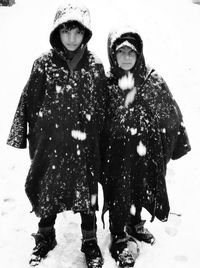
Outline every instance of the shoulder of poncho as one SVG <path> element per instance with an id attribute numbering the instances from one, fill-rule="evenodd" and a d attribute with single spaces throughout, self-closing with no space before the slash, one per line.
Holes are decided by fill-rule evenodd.
<path id="1" fill-rule="evenodd" d="M 106 78 L 109 80 L 111 77 L 111 73 L 112 72 L 108 71 L 106 73 Z"/>
<path id="2" fill-rule="evenodd" d="M 41 53 L 34 62 L 33 65 L 32 72 L 39 71 L 40 73 L 44 73 L 46 69 L 48 66 L 52 66 L 53 62 L 52 63 L 53 55 L 53 50 L 51 49 L 45 52 Z"/>
<path id="3" fill-rule="evenodd" d="M 110 87 L 115 87 L 117 86 L 118 88 L 118 79 L 110 70 L 106 72 L 106 85 Z"/>
<path id="4" fill-rule="evenodd" d="M 50 61 L 51 60 L 53 55 L 53 51 L 50 49 L 51 50 L 47 50 L 47 51 L 40 54 L 34 62 L 35 67 L 37 65 L 41 65 L 45 64 L 45 63 Z"/>
<path id="5" fill-rule="evenodd" d="M 161 84 L 166 82 L 164 80 L 163 78 L 156 70 L 151 68 L 152 72 L 151 73 L 152 80 L 156 82 Z"/>
<path id="6" fill-rule="evenodd" d="M 117 86 L 118 88 L 118 81 L 109 70 L 106 74 L 106 87 L 110 89 L 109 90 L 113 91 L 112 90 L 116 91 L 115 90 Z"/>
<path id="7" fill-rule="evenodd" d="M 162 76 L 155 70 L 154 69 L 151 73 L 150 78 L 150 85 L 149 85 L 152 91 L 156 92 L 162 95 L 163 96 L 168 96 L 169 99 L 174 99 L 173 95 L 168 86 L 166 82 Z"/>
<path id="8" fill-rule="evenodd" d="M 101 60 L 97 55 L 95 55 L 97 54 L 92 51 L 88 51 L 90 59 L 94 62 L 92 63 L 98 64 L 103 66 L 103 64 Z"/>

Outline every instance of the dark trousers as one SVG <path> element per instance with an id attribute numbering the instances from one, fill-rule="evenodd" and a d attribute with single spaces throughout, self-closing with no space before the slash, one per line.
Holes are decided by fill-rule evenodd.
<path id="1" fill-rule="evenodd" d="M 131 224 L 129 225 L 134 226 L 140 223 L 141 221 L 141 217 L 142 207 L 140 206 L 136 206 L 136 210 L 135 215 L 130 214 L 128 220 L 128 224 Z"/>
<path id="2" fill-rule="evenodd" d="M 120 206 L 114 205 L 109 211 L 110 233 L 111 232 L 112 235 L 123 235 L 124 233 L 125 226 L 128 224 L 129 225 L 134 226 L 141 222 L 141 215 L 142 207 L 138 206 L 136 207 L 136 211 L 135 215 L 130 214 L 130 211 L 125 209 L 123 210 L 118 207 Z"/>
<path id="3" fill-rule="evenodd" d="M 97 228 L 96 220 L 97 222 L 96 216 L 94 212 L 89 214 L 82 212 L 80 213 L 81 219 L 81 229 L 86 231 L 90 231 L 98 229 Z M 53 216 L 46 218 L 41 218 L 38 224 L 39 228 L 46 228 L 54 226 L 55 224 L 56 219 L 57 215 L 53 215 Z"/>
<path id="4" fill-rule="evenodd" d="M 109 210 L 109 226 L 111 234 L 115 236 L 116 235 L 120 235 L 120 236 L 124 234 L 124 230 L 128 217 L 128 210 L 124 209 L 121 209 L 121 207 L 119 207 L 117 203 L 113 203 L 115 204 L 112 204 Z"/>

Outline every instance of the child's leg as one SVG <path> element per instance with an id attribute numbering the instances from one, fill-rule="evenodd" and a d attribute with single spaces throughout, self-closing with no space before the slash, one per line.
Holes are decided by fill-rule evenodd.
<path id="1" fill-rule="evenodd" d="M 57 215 L 53 215 L 53 216 L 45 218 L 41 218 L 38 224 L 39 230 L 43 231 L 41 230 L 45 229 L 44 230 L 49 228 L 49 229 L 53 227 L 54 227 Z"/>
<path id="2" fill-rule="evenodd" d="M 148 229 L 144 227 L 144 225 L 146 221 L 141 219 L 142 206 L 136 206 L 136 211 L 135 215 L 132 215 L 132 213 L 129 217 L 129 220 L 126 227 L 126 230 L 128 234 L 137 239 L 140 241 L 143 241 L 147 243 L 153 244 L 155 241 L 154 235 L 150 233 Z"/>
<path id="3" fill-rule="evenodd" d="M 111 235 L 116 236 L 114 235 L 118 235 L 122 236 L 125 235 L 125 231 L 124 229 L 128 215 L 128 211 L 125 210 L 127 209 L 122 209 L 119 207 L 117 202 L 114 202 L 114 203 L 111 207 L 109 211 L 109 222 L 110 226 L 109 226 L 111 234 Z"/>
<path id="4" fill-rule="evenodd" d="M 38 231 L 36 234 L 32 234 L 32 235 L 35 239 L 35 246 L 33 249 L 32 255 L 30 260 L 29 263 L 31 266 L 35 266 L 39 264 L 41 260 L 45 258 L 50 250 L 51 250 L 55 247 L 57 243 L 56 238 L 54 226 L 56 218 L 56 214 L 52 216 L 47 218 L 41 218 L 38 224 Z"/>
<path id="5" fill-rule="evenodd" d="M 97 221 L 95 212 L 89 213 L 90 214 L 82 212 L 81 214 L 80 212 L 81 218 L 81 226 L 82 236 L 83 240 L 93 239 L 94 237 L 96 240 L 96 236 L 97 226 L 96 221 Z"/>
<path id="6" fill-rule="evenodd" d="M 136 208 L 135 215 L 130 214 L 132 215 L 130 215 L 130 220 L 131 224 L 135 226 L 135 225 L 139 224 L 142 220 L 141 217 L 142 207 L 140 206 L 136 206 Z"/>
<path id="7" fill-rule="evenodd" d="M 128 216 L 128 210 L 126 210 L 124 206 L 124 208 L 118 206 L 117 203 L 113 202 L 113 204 L 109 211 L 109 218 L 110 226 L 111 238 L 110 251 L 111 255 L 119 265 L 121 267 L 129 266 L 133 266 L 137 257 L 138 251 L 137 245 L 134 240 L 129 237 L 124 230 Z"/>
<path id="8" fill-rule="evenodd" d="M 92 267 L 96 265 L 95 267 L 102 267 L 103 263 L 103 258 L 99 247 L 97 243 L 97 236 L 96 234 L 97 230 L 97 226 L 96 221 L 97 221 L 95 212 L 89 213 L 82 213 L 84 212 L 80 213 L 81 217 L 81 221 L 82 241 L 82 245 L 81 250 L 85 255 L 86 261 L 86 265 L 87 263 L 88 267 Z"/>

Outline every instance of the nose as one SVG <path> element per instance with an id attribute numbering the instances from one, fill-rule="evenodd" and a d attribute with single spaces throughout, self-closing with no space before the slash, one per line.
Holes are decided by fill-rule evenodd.
<path id="1" fill-rule="evenodd" d="M 130 57 L 129 53 L 124 53 L 124 57 L 125 59 L 129 59 Z"/>
<path id="2" fill-rule="evenodd" d="M 75 42 L 75 40 L 76 38 L 74 33 L 72 31 L 69 36 L 69 40 L 71 43 Z"/>

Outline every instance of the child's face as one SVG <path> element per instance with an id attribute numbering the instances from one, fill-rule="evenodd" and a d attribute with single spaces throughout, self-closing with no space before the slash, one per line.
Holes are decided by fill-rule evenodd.
<path id="1" fill-rule="evenodd" d="M 116 55 L 117 62 L 119 67 L 126 71 L 130 71 L 128 70 L 132 69 L 136 62 L 137 58 L 137 56 L 134 50 L 133 51 L 130 47 L 124 46 L 117 50 Z"/>
<path id="2" fill-rule="evenodd" d="M 84 31 L 82 31 L 77 27 L 72 29 L 61 28 L 60 31 L 60 38 L 62 43 L 65 47 L 67 49 L 70 51 L 75 51 L 81 44 L 83 40 L 84 35 Z"/>

